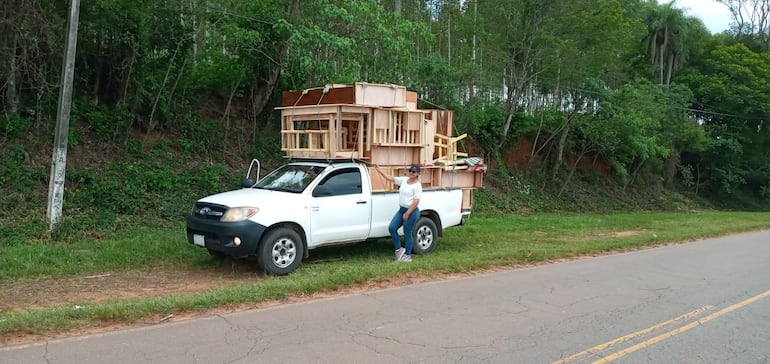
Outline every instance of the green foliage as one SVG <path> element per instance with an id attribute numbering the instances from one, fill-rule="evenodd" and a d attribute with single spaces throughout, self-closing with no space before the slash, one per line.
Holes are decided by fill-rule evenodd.
<path id="1" fill-rule="evenodd" d="M 281 139 L 275 132 L 273 137 L 267 136 L 257 139 L 246 148 L 245 153 L 249 161 L 253 158 L 259 159 L 262 164 L 262 176 L 269 170 L 276 169 L 283 160 L 284 153 L 281 150 Z"/>
<path id="2" fill-rule="evenodd" d="M 502 105 L 494 103 L 490 103 L 480 98 L 474 98 L 463 107 L 457 110 L 455 119 L 456 121 L 456 132 L 459 134 L 467 133 L 472 136 L 481 145 L 485 148 L 487 152 L 497 155 L 499 154 L 498 146 L 502 143 L 500 131 L 505 120 L 505 115 Z"/>
<path id="3" fill-rule="evenodd" d="M 459 82 L 460 76 L 457 68 L 451 67 L 444 58 L 436 56 L 431 56 L 420 60 L 416 65 L 416 76 L 412 82 L 411 89 L 419 90 L 424 104 L 428 99 L 431 103 L 424 108 L 448 107 L 448 105 L 455 104 L 460 98 L 459 91 L 456 86 Z"/>
<path id="4" fill-rule="evenodd" d="M 324 1 L 303 4 L 303 22 L 295 24 L 291 32 L 288 60 L 283 76 L 292 89 L 301 89 L 331 83 L 340 83 L 356 81 L 363 81 L 389 83 L 403 83 L 412 75 L 416 41 L 430 38 L 425 25 L 411 22 L 391 12 L 385 11 L 378 2 L 371 0 L 350 2 Z"/>
<path id="5" fill-rule="evenodd" d="M 644 50 L 650 61 L 651 78 L 660 84 L 670 84 L 674 73 L 683 68 L 690 59 L 699 56 L 705 39 L 710 35 L 700 19 L 684 15 L 686 11 L 675 7 L 675 2 L 660 4 L 652 2 L 646 2 L 644 12 L 644 21 L 647 26 L 647 32 L 643 42 Z"/>
<path id="6" fill-rule="evenodd" d="M 181 123 L 181 134 L 178 142 L 183 152 L 191 156 L 202 153 L 206 154 L 223 150 L 227 146 L 221 145 L 224 138 L 224 130 L 218 120 L 201 120 L 190 114 L 186 114 Z"/>
<path id="7" fill-rule="evenodd" d="M 758 201 L 765 204 L 769 201 L 763 197 L 762 188 L 770 184 L 770 153 L 766 150 L 770 140 L 770 130 L 765 125 L 770 109 L 770 54 L 754 52 L 740 44 L 728 46 L 716 44 L 707 54 L 707 58 L 699 64 L 699 69 L 688 71 L 680 79 L 691 87 L 695 96 L 698 114 L 705 124 L 713 143 L 693 162 L 700 165 L 706 180 L 704 186 L 708 192 L 725 201 L 751 201 L 751 206 Z"/>
<path id="8" fill-rule="evenodd" d="M 97 141 L 104 142 L 114 142 L 118 141 L 119 137 L 124 137 L 129 131 L 132 117 L 123 103 L 115 106 L 105 105 L 94 105 L 88 100 L 82 97 L 73 100 L 72 108 L 70 117 L 71 123 L 82 121 L 87 127 Z M 79 129 L 71 129 L 77 135 Z M 71 145 L 76 145 L 78 142 L 72 142 Z M 76 140 L 80 139 L 79 135 Z"/>
<path id="9" fill-rule="evenodd" d="M 281 61 L 276 53 L 276 47 L 292 32 L 291 25 L 284 19 L 287 15 L 281 8 L 280 2 L 260 1 L 241 2 L 222 0 L 202 8 L 196 8 L 191 17 L 201 23 L 196 34 L 188 33 L 187 36 L 195 39 L 196 53 L 189 72 L 183 72 L 182 85 L 192 98 L 214 95 L 227 100 L 231 94 L 240 97 L 259 83 L 276 63 Z M 208 34 L 204 37 L 200 31 L 204 31 Z"/>
<path id="10" fill-rule="evenodd" d="M 205 49 L 207 62 L 197 62 L 194 64 L 184 80 L 187 92 L 191 94 L 205 94 L 209 93 L 222 98 L 228 97 L 233 87 L 238 87 L 239 84 L 249 72 L 247 65 L 243 64 L 237 55 L 225 54 L 216 50 Z"/>
<path id="11" fill-rule="evenodd" d="M 72 183 L 69 199 L 65 200 L 65 211 L 82 211 L 95 214 L 111 213 L 117 215 L 136 215 L 146 217 L 157 217 L 165 219 L 179 219 L 186 215 L 192 203 L 198 198 L 217 191 L 226 175 L 226 169 L 221 164 L 203 165 L 191 164 L 181 169 L 167 154 L 159 153 L 151 158 L 127 162 L 108 163 L 97 170 L 89 168 L 85 169 L 73 168 L 69 178 Z"/>
<path id="12" fill-rule="evenodd" d="M 29 153 L 22 144 L 16 143 L 12 143 L 6 148 L 0 149 L 0 160 L 3 160 L 0 164 L 0 189 L 3 191 L 26 194 L 42 180 L 39 171 L 29 165 L 30 161 Z"/>
<path id="13" fill-rule="evenodd" d="M 642 29 L 642 23 L 633 11 L 633 5 L 629 1 L 609 0 L 597 0 L 589 3 L 581 1 L 572 1 L 556 2 L 552 14 L 544 20 L 543 28 L 549 33 L 544 39 L 547 57 L 539 62 L 544 71 L 538 78 L 538 87 L 542 90 L 556 90 L 560 87 L 579 87 L 585 83 L 586 78 L 605 76 L 612 83 L 617 84 L 617 80 L 611 79 L 621 74 L 627 66 L 624 59 L 618 55 L 629 53 L 629 46 L 638 40 L 637 35 Z M 526 3 L 538 3 L 526 1 Z"/>
<path id="14" fill-rule="evenodd" d="M 0 117 L 0 132 L 2 132 L 2 137 L 6 140 L 13 140 L 18 138 L 22 136 L 24 132 L 26 132 L 31 125 L 31 120 L 23 117 L 5 114 Z"/>
<path id="15" fill-rule="evenodd" d="M 690 103 L 691 93 L 686 87 L 678 86 L 663 87 L 649 84 L 627 85 L 617 91 L 606 92 L 600 96 L 598 113 L 593 120 L 585 120 L 579 127 L 587 138 L 592 141 L 600 153 L 608 157 L 614 169 L 623 180 L 630 178 L 632 167 L 641 163 L 658 163 L 672 154 L 682 150 L 702 151 L 708 143 L 702 129 L 687 118 L 686 111 Z"/>

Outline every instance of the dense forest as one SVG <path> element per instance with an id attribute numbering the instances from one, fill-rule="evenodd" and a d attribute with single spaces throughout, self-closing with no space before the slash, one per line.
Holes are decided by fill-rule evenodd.
<path id="1" fill-rule="evenodd" d="M 724 206 L 766 210 L 770 204 L 770 129 L 763 124 L 770 119 L 770 6 L 763 0 L 720 0 L 733 19 L 730 31 L 711 35 L 703 23 L 672 3 L 660 4 L 653 0 L 249 0 L 89 0 L 80 4 L 64 213 L 72 227 L 116 225 L 125 214 L 179 221 L 196 197 L 233 186 L 251 157 L 280 163 L 277 112 L 281 92 L 355 81 L 399 84 L 419 93 L 419 107 L 456 110 L 456 135 L 468 133 L 469 147 L 493 165 L 489 178 L 502 192 L 522 186 L 559 195 L 579 182 L 627 192 L 656 186 Z M 0 207 L 0 225 L 42 220 L 46 203 L 70 3 L 64 0 L 4 0 L 0 8 Z"/>

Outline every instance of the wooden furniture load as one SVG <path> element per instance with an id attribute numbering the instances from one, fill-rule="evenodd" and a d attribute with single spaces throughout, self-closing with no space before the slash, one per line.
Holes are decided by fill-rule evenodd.
<path id="1" fill-rule="evenodd" d="M 334 84 L 300 91 L 285 91 L 282 96 L 281 118 L 282 149 L 288 158 L 329 160 L 344 159 L 362 160 L 370 164 L 370 173 L 376 164 L 386 173 L 405 176 L 410 164 L 421 164 L 421 179 L 424 188 L 458 188 L 468 189 L 468 200 L 472 189 L 483 187 L 483 178 L 486 168 L 480 158 L 468 158 L 467 154 L 459 151 L 456 144 L 467 135 L 452 136 L 453 124 L 453 112 L 447 110 L 417 109 L 417 93 L 406 90 L 403 86 L 357 82 L 351 85 Z M 374 191 L 390 191 L 395 189 L 376 173 L 371 172 Z"/>

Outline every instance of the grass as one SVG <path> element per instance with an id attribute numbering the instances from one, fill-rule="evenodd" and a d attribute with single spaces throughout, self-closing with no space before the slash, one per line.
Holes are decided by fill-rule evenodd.
<path id="1" fill-rule="evenodd" d="M 578 256 L 630 249 L 657 244 L 770 228 L 770 213 L 705 211 L 681 213 L 546 214 L 520 216 L 472 217 L 466 226 L 447 229 L 436 250 L 429 255 L 415 258 L 413 264 L 396 264 L 391 261 L 392 248 L 386 239 L 314 250 L 299 270 L 286 277 L 260 277 L 247 283 L 200 293 L 178 294 L 127 300 L 115 300 L 101 304 L 90 304 L 75 308 L 71 303 L 44 309 L 0 312 L 0 336 L 16 333 L 44 334 L 112 323 L 130 323 L 153 317 L 261 302 L 336 290 L 357 285 L 384 282 L 403 275 L 429 277 L 521 264 L 528 264 Z M 182 225 L 172 229 L 133 229 L 114 234 L 98 242 L 88 241 L 65 243 L 33 243 L 4 247 L 0 256 L 0 283 L 23 280 L 33 284 L 36 280 L 71 275 L 86 275 L 130 269 L 146 269 L 150 275 L 153 269 L 205 269 L 222 263 L 210 258 L 205 250 L 192 247 L 185 239 Z"/>
<path id="2" fill-rule="evenodd" d="M 0 282 L 13 279 L 95 274 L 107 271 L 132 269 L 158 265 L 173 266 L 185 266 L 199 256 L 199 251 L 189 249 L 184 238 L 184 226 L 177 229 L 152 229 L 136 228 L 121 232 L 100 241 L 81 240 L 69 243 L 41 242 L 3 247 L 0 257 Z"/>

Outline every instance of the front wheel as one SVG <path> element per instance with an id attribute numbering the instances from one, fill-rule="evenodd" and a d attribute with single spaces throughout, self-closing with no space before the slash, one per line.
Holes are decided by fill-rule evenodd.
<path id="1" fill-rule="evenodd" d="M 413 253 L 418 254 L 427 254 L 434 250 L 437 243 L 438 235 L 438 230 L 435 223 L 429 217 L 421 216 L 416 223 L 414 231 L 414 240 Z"/>
<path id="2" fill-rule="evenodd" d="M 264 236 L 258 248 L 257 255 L 258 263 L 265 273 L 278 276 L 287 275 L 299 267 L 304 253 L 301 237 L 296 231 L 288 228 L 277 228 Z"/>

